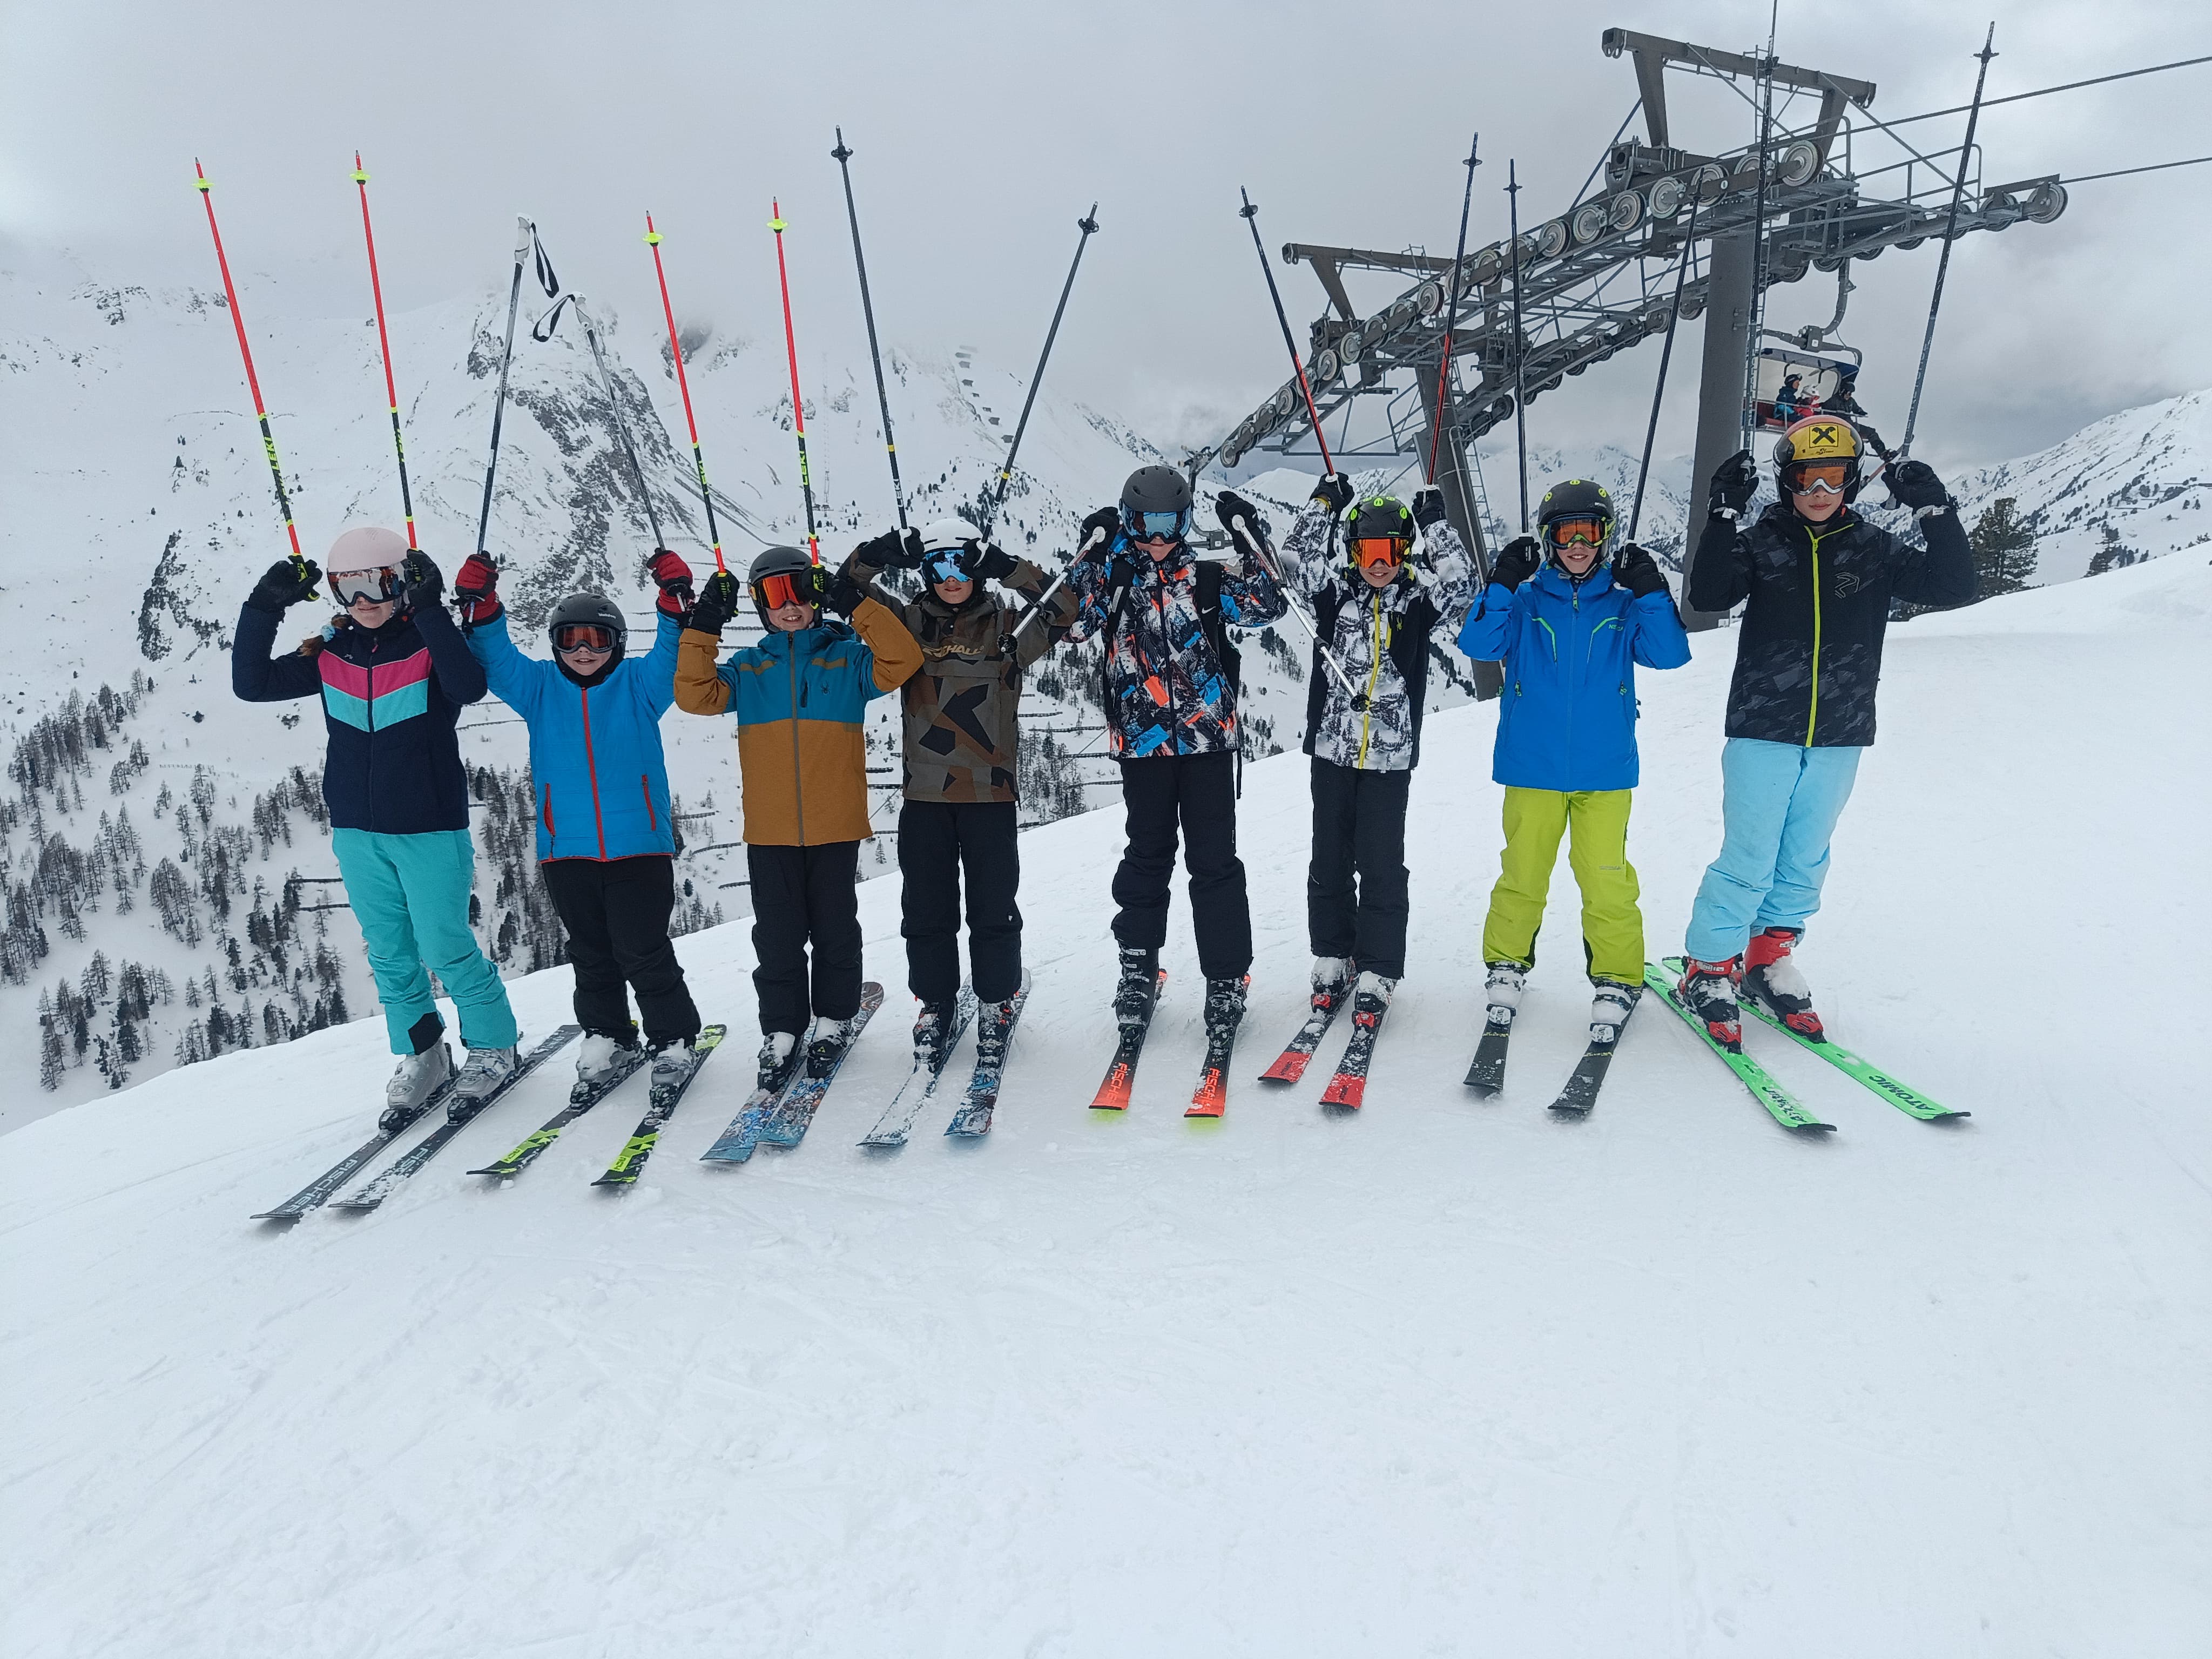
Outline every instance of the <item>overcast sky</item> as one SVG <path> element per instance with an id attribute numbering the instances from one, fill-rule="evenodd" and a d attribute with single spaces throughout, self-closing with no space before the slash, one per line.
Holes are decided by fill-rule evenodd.
<path id="1" fill-rule="evenodd" d="M 1119 0 L 1115 3 L 573 4 L 481 0 L 68 5 L 9 0 L 0 6 L 0 234 L 19 246 L 72 249 L 107 280 L 215 283 L 190 171 L 197 154 L 215 179 L 234 263 L 295 284 L 300 310 L 343 314 L 363 307 L 351 149 L 371 167 L 387 302 L 397 308 L 505 283 L 514 212 L 535 216 L 568 281 L 641 316 L 655 304 L 641 215 L 655 211 L 683 311 L 755 337 L 779 330 L 769 201 L 781 196 L 803 348 L 863 361 L 866 350 L 831 131 L 845 127 L 883 332 L 926 349 L 966 343 L 1024 368 L 1034 357 L 1086 207 L 1100 215 L 1048 379 L 1125 416 L 1163 444 L 1212 439 L 1279 381 L 1285 364 L 1236 194 L 1250 187 L 1266 238 L 1451 251 L 1469 132 L 1482 132 L 1472 245 L 1504 234 L 1505 159 L 1517 156 L 1530 220 L 1564 208 L 1636 98 L 1632 67 L 1597 50 L 1612 23 L 1740 51 L 1764 43 L 1766 6 L 1561 0 L 1539 7 L 1375 0 L 1361 6 Z M 1941 464 L 1996 459 L 2036 448 L 2111 410 L 2212 383 L 2200 290 L 2212 243 L 2212 167 L 2081 185 L 2061 222 L 1966 239 L 1954 258 L 1918 448 Z M 1982 125 L 1990 179 L 2081 173 L 2212 153 L 2212 64 L 1991 110 Z M 1990 0 L 1863 0 L 1849 7 L 1785 0 L 1777 48 L 1784 59 L 1875 81 L 1885 118 L 1966 102 Z M 2212 22 L 2171 0 L 2039 0 L 1999 11 L 1992 97 L 2212 51 Z M 1936 243 L 1860 267 L 1846 337 L 1869 353 L 1861 398 L 1900 428 L 1937 252 Z M 1560 443 L 1639 439 L 1657 352 L 1646 347 L 1531 406 L 1534 434 Z M 1672 79 L 1676 143 L 1718 149 L 1751 137 L 1749 112 L 1727 88 Z M 1771 325 L 1826 319 L 1834 284 L 1818 275 L 1776 293 Z M 1276 267 L 1297 325 L 1324 305 L 1310 271 Z M 1688 374 L 1661 445 L 1688 450 Z M 1923 147 L 1959 143 L 1960 118 L 1909 129 Z M 1897 154 L 1866 137 L 1859 166 Z"/>

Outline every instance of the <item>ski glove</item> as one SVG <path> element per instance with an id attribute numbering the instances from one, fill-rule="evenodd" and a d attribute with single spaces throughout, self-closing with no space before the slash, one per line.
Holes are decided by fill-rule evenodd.
<path id="1" fill-rule="evenodd" d="M 1523 535 L 1510 541 L 1499 552 L 1492 568 L 1491 581 L 1515 591 L 1534 575 L 1541 562 L 1541 548 L 1534 537 Z"/>
<path id="2" fill-rule="evenodd" d="M 1340 472 L 1329 472 L 1319 478 L 1310 500 L 1326 502 L 1334 515 L 1340 516 L 1353 500 L 1355 492 L 1350 481 Z"/>
<path id="3" fill-rule="evenodd" d="M 1904 459 L 1888 467 L 1887 477 L 1893 500 L 1916 510 L 1916 516 L 1923 516 L 1929 511 L 1939 512 L 1956 507 L 1941 480 L 1929 465 L 1917 459 Z"/>
<path id="4" fill-rule="evenodd" d="M 1446 520 L 1446 513 L 1443 491 L 1431 485 L 1417 490 L 1411 503 L 1411 510 L 1417 525 L 1425 532 Z"/>
<path id="5" fill-rule="evenodd" d="M 1749 502 L 1758 486 L 1758 469 L 1749 449 L 1741 451 L 1723 462 L 1713 474 L 1709 497 L 1709 514 L 1732 518 L 1738 517 Z"/>
<path id="6" fill-rule="evenodd" d="M 306 561 L 303 565 L 287 558 L 270 566 L 245 602 L 250 606 L 280 615 L 291 605 L 313 599 L 321 580 L 321 571 L 313 561 Z"/>
<path id="7" fill-rule="evenodd" d="M 453 591 L 462 623 L 471 628 L 491 622 L 501 614 L 502 605 L 495 592 L 496 569 L 486 555 L 476 552 L 465 561 L 454 579 Z"/>
<path id="8" fill-rule="evenodd" d="M 1650 552 L 1633 542 L 1623 542 L 1613 556 L 1613 580 L 1637 599 L 1656 593 L 1671 595 L 1663 573 Z"/>
<path id="9" fill-rule="evenodd" d="M 424 553 L 417 550 L 410 551 L 402 565 L 402 579 L 404 585 L 402 596 L 403 606 L 412 612 L 434 608 L 439 602 L 446 588 L 445 579 L 436 564 Z"/>
<path id="10" fill-rule="evenodd" d="M 909 527 L 884 533 L 860 544 L 855 550 L 860 559 L 878 568 L 919 569 L 926 554 L 920 530 Z"/>
<path id="11" fill-rule="evenodd" d="M 718 636 L 729 623 L 739 601 L 741 591 L 733 574 L 721 569 L 706 580 L 689 617 L 688 628 Z"/>
<path id="12" fill-rule="evenodd" d="M 1261 553 L 1266 532 L 1266 521 L 1255 505 L 1231 490 L 1218 493 L 1214 505 L 1219 523 L 1228 532 L 1241 552 L 1257 557 Z"/>
<path id="13" fill-rule="evenodd" d="M 829 610 L 841 616 L 848 617 L 867 596 L 850 574 L 848 567 L 841 567 L 823 579 L 823 604 Z"/>
<path id="14" fill-rule="evenodd" d="M 660 590 L 656 604 L 660 613 L 680 619 L 692 599 L 694 592 L 692 573 L 686 562 L 673 551 L 665 549 L 656 549 L 647 569 Z"/>
<path id="15" fill-rule="evenodd" d="M 1003 580 L 1012 574 L 1015 567 L 1015 559 L 994 544 L 986 540 L 966 543 L 967 557 L 965 562 L 972 579 L 977 580 Z"/>
<path id="16" fill-rule="evenodd" d="M 1118 507 L 1109 507 L 1096 511 L 1083 521 L 1077 557 L 1091 557 L 1096 550 L 1097 558 L 1103 561 L 1121 529 L 1121 514 Z"/>

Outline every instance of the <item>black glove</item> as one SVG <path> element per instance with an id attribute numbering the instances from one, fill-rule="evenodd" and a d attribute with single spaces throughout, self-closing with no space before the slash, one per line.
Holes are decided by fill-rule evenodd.
<path id="1" fill-rule="evenodd" d="M 860 559 L 878 568 L 919 569 L 926 555 L 920 531 L 910 526 L 903 529 L 889 532 L 860 544 L 855 550 Z"/>
<path id="2" fill-rule="evenodd" d="M 868 595 L 844 567 L 821 577 L 822 603 L 829 610 L 841 616 L 848 617 Z"/>
<path id="3" fill-rule="evenodd" d="M 1013 573 L 1016 562 L 1013 557 L 994 543 L 985 540 L 969 542 L 964 544 L 965 562 L 972 580 L 1003 580 Z"/>
<path id="4" fill-rule="evenodd" d="M 1916 509 L 1954 507 L 1955 504 L 1933 468 L 1917 459 L 1898 461 L 1888 467 L 1886 479 L 1893 501 Z"/>
<path id="5" fill-rule="evenodd" d="M 311 560 L 300 564 L 288 558 L 272 564 L 247 598 L 246 605 L 280 615 L 291 605 L 313 599 L 322 580 L 319 568 Z"/>
<path id="6" fill-rule="evenodd" d="M 1654 593 L 1668 594 L 1669 589 L 1663 573 L 1650 552 L 1633 542 L 1623 542 L 1613 556 L 1613 580 L 1637 599 Z"/>
<path id="7" fill-rule="evenodd" d="M 1510 589 L 1516 589 L 1535 574 L 1541 562 L 1541 548 L 1535 537 L 1524 535 L 1510 541 L 1499 551 L 1492 565 L 1490 580 Z"/>
<path id="8" fill-rule="evenodd" d="M 1265 532 L 1265 520 L 1256 507 L 1246 499 L 1232 491 L 1224 490 L 1216 495 L 1215 507 L 1218 521 L 1241 550 L 1256 556 L 1260 551 Z"/>
<path id="9" fill-rule="evenodd" d="M 1332 472 L 1322 476 L 1310 499 L 1328 503 L 1333 514 L 1340 516 L 1353 500 L 1355 492 L 1350 481 L 1340 473 Z"/>
<path id="10" fill-rule="evenodd" d="M 435 608 L 445 589 L 445 582 L 441 571 L 428 555 L 416 549 L 407 555 L 402 565 L 403 592 L 402 599 L 404 607 L 413 612 Z"/>
<path id="11" fill-rule="evenodd" d="M 1411 510 L 1417 525 L 1425 531 L 1444 520 L 1447 515 L 1442 490 L 1431 485 L 1417 490 L 1411 503 Z"/>
<path id="12" fill-rule="evenodd" d="M 743 592 L 733 573 L 721 569 L 706 579 L 687 621 L 687 627 L 718 636 L 731 621 Z"/>
<path id="13" fill-rule="evenodd" d="M 1758 471 L 1750 450 L 1742 450 L 1723 461 L 1713 474 L 1709 494 L 1709 514 L 1724 514 L 1731 517 L 1739 515 L 1750 501 L 1758 486 Z"/>
<path id="14" fill-rule="evenodd" d="M 1121 514 L 1118 507 L 1105 507 L 1096 511 L 1083 521 L 1076 557 L 1105 558 L 1121 527 Z"/>

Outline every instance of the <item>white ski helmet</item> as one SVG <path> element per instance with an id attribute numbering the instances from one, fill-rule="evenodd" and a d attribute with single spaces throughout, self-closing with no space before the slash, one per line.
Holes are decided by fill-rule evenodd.
<path id="1" fill-rule="evenodd" d="M 967 521 L 954 517 L 929 521 L 921 530 L 925 551 L 932 553 L 955 550 L 969 542 L 981 540 L 982 532 Z"/>

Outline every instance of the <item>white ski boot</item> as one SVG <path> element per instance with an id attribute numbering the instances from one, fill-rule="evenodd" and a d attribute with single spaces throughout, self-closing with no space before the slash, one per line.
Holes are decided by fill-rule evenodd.
<path id="1" fill-rule="evenodd" d="M 1589 1037 L 1593 1043 L 1615 1044 L 1641 994 L 1641 987 L 1607 979 L 1593 979 L 1595 992 L 1590 1017 Z"/>
<path id="2" fill-rule="evenodd" d="M 579 1084 L 592 1085 L 599 1083 L 617 1068 L 618 1056 L 630 1050 L 634 1045 L 601 1033 L 591 1032 L 583 1036 L 576 1062 L 576 1073 Z"/>
<path id="3" fill-rule="evenodd" d="M 765 1035 L 758 1054 L 757 1077 L 757 1086 L 763 1091 L 774 1091 L 779 1079 L 785 1075 L 790 1059 L 799 1046 L 798 1034 L 787 1032 L 772 1032 Z"/>
<path id="4" fill-rule="evenodd" d="M 1499 961 L 1488 963 L 1486 987 L 1486 1020 L 1490 1025 L 1510 1029 L 1518 1010 L 1525 988 L 1527 969 L 1514 961 Z"/>
<path id="5" fill-rule="evenodd" d="M 692 1039 L 678 1037 L 652 1050 L 649 1088 L 654 1094 L 683 1084 L 694 1065 L 694 1051 Z"/>
<path id="6" fill-rule="evenodd" d="M 440 1041 L 426 1050 L 402 1058 L 386 1085 L 386 1107 L 379 1120 L 379 1130 L 389 1133 L 403 1129 L 418 1115 L 431 1096 L 452 1075 L 448 1045 Z"/>
<path id="7" fill-rule="evenodd" d="M 1354 963 L 1351 957 L 1315 957 L 1310 981 L 1315 995 L 1340 994 L 1354 978 Z"/>
<path id="8" fill-rule="evenodd" d="M 519 1067 L 519 1045 L 500 1048 L 472 1048 L 455 1082 L 448 1109 L 450 1117 L 465 1118 L 483 1105 L 486 1099 L 515 1073 Z"/>

